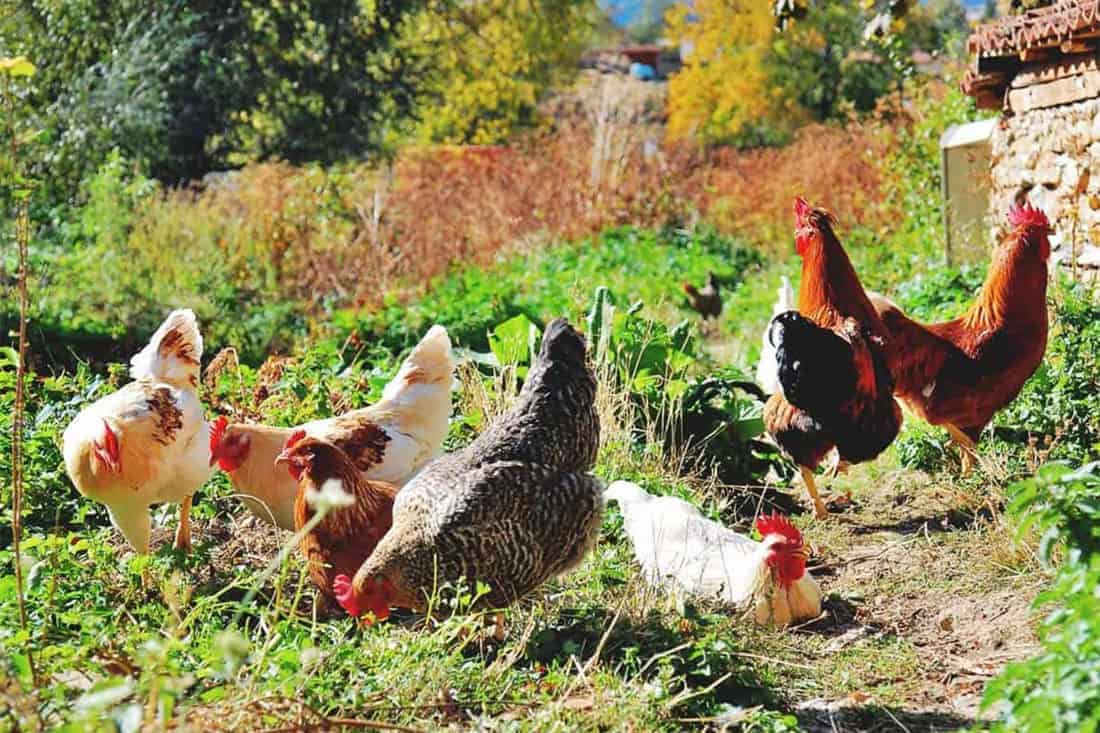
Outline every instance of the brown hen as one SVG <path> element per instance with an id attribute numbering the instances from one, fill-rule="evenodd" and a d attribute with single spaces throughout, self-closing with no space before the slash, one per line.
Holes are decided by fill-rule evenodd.
<path id="1" fill-rule="evenodd" d="M 336 485 L 355 500 L 350 506 L 331 509 L 300 541 L 299 547 L 307 562 L 311 579 L 326 597 L 336 600 L 332 582 L 337 575 L 354 573 L 373 551 L 392 523 L 392 508 L 398 489 L 390 483 L 366 480 L 353 460 L 340 448 L 322 439 L 305 436 L 304 430 L 298 432 L 287 443 L 287 448 L 276 460 L 277 464 L 286 466 L 299 487 L 295 502 L 295 529 L 301 531 L 315 516 L 314 498 Z"/>

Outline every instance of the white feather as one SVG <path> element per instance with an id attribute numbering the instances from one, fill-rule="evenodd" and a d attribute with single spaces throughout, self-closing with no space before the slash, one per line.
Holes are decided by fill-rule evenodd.
<path id="1" fill-rule="evenodd" d="M 677 498 L 651 495 L 635 484 L 616 480 L 605 492 L 605 499 L 617 501 L 624 519 L 624 526 L 646 580 L 652 585 L 677 589 L 697 598 L 711 600 L 740 609 L 755 607 L 758 622 L 772 621 L 781 626 L 791 622 L 793 616 L 820 613 L 820 591 L 812 577 L 806 574 L 788 591 L 783 591 L 773 582 L 766 562 L 770 547 L 779 538 L 771 537 L 760 543 L 738 534 L 702 515 L 697 508 Z M 787 596 L 811 596 L 810 604 Z M 812 596 L 817 598 L 817 609 L 813 610 Z"/>
<path id="2" fill-rule="evenodd" d="M 768 335 L 771 323 L 770 319 L 763 333 L 761 354 L 757 369 L 757 382 L 767 394 L 774 394 L 780 391 L 775 348 L 770 342 Z M 796 309 L 795 295 L 788 276 L 782 276 L 780 286 L 777 292 L 777 301 L 773 307 L 772 318 L 782 313 Z"/>
<path id="3" fill-rule="evenodd" d="M 161 325 L 144 348 L 131 358 L 130 376 L 135 380 L 146 379 L 156 380 L 183 387 L 197 387 L 199 367 L 203 351 L 203 341 L 194 312 L 189 309 L 174 310 Z M 161 349 L 162 342 L 167 334 L 176 331 L 183 340 L 172 349 Z M 182 346 L 190 354 L 194 361 L 182 360 L 177 356 Z"/>

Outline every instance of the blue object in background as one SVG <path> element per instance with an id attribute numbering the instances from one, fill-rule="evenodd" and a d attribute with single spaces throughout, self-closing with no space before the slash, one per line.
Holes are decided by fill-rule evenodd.
<path id="1" fill-rule="evenodd" d="M 657 75 L 655 69 L 650 65 L 637 62 L 632 62 L 629 68 L 630 74 L 637 79 L 644 81 L 651 81 L 656 79 Z"/>

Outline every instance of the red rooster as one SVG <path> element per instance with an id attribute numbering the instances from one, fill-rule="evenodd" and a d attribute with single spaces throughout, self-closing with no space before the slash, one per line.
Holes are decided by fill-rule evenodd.
<path id="1" fill-rule="evenodd" d="M 1048 336 L 1046 297 L 1051 228 L 1045 213 L 1027 204 L 1015 206 L 1008 212 L 1009 231 L 993 254 L 988 276 L 975 302 L 961 317 L 944 323 L 923 325 L 907 317 L 895 304 L 878 295 L 873 301 L 890 335 L 890 368 L 896 382 L 895 393 L 918 415 L 931 424 L 944 426 L 960 448 L 963 473 L 970 469 L 979 436 L 994 414 L 1014 399 L 1042 361 Z"/>
<path id="2" fill-rule="evenodd" d="M 776 353 L 778 379 L 781 389 L 765 404 L 764 425 L 783 451 L 798 465 L 818 518 L 828 513 L 817 491 L 813 471 L 834 446 L 844 463 L 858 463 L 876 458 L 895 438 L 901 425 L 901 411 L 892 395 L 893 383 L 886 363 L 886 329 L 870 301 L 833 229 L 837 220 L 827 211 L 811 207 L 802 197 L 795 202 L 797 252 L 803 259 L 797 311 L 789 311 L 773 317 L 767 336 Z"/>

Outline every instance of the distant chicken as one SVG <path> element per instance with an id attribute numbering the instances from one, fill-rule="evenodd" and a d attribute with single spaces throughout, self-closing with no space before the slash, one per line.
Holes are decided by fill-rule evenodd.
<path id="1" fill-rule="evenodd" d="M 878 295 L 871 299 L 881 315 L 890 338 L 890 367 L 896 382 L 895 393 L 918 415 L 933 425 L 943 425 L 960 448 L 964 473 L 970 468 L 980 434 L 996 413 L 1012 401 L 1036 370 L 1044 357 L 1048 334 L 1046 296 L 1051 229 L 1045 213 L 1026 204 L 1013 207 L 1008 214 L 1009 231 L 993 254 L 989 272 L 977 299 L 961 317 L 944 323 L 924 325 L 908 318 L 894 303 Z"/>
<path id="2" fill-rule="evenodd" d="M 597 537 L 604 507 L 600 483 L 588 473 L 594 464 L 599 444 L 599 424 L 595 406 L 596 380 L 587 365 L 584 339 L 562 318 L 547 326 L 539 353 L 515 404 L 466 448 L 434 461 L 400 491 L 394 503 L 392 527 L 353 578 L 337 576 L 335 586 L 340 603 L 352 616 L 370 612 L 377 619 L 386 619 L 392 606 L 424 611 L 434 589 L 443 584 L 482 581 L 491 589 L 479 602 L 494 608 L 507 606 L 548 580 L 573 568 L 585 557 Z"/>
<path id="3" fill-rule="evenodd" d="M 181 503 L 180 520 L 174 547 L 185 552 L 191 549 L 190 512 L 193 494 L 210 478 L 210 429 L 196 391 L 199 381 L 203 341 L 192 310 L 174 310 L 155 333 L 147 346 L 131 359 L 130 376 L 136 380 L 84 409 L 65 430 L 62 437 L 66 471 L 80 494 L 106 505 L 113 523 L 137 553 L 148 554 L 151 530 L 150 505 L 164 502 Z"/>
<path id="4" fill-rule="evenodd" d="M 356 572 L 391 526 L 393 502 L 398 490 L 393 484 L 366 480 L 356 464 L 339 448 L 333 444 L 298 431 L 287 441 L 287 447 L 277 460 L 299 484 L 295 502 L 295 530 L 301 530 L 314 517 L 316 498 L 331 485 L 352 496 L 354 503 L 349 506 L 331 509 L 300 541 L 300 549 L 308 564 L 310 577 L 325 596 L 334 601 L 333 580 L 338 575 L 350 575 Z"/>
<path id="5" fill-rule="evenodd" d="M 776 359 L 776 351 L 769 338 L 771 325 L 770 320 L 768 326 L 764 331 L 761 353 L 757 368 L 757 382 L 767 395 L 771 395 L 780 391 L 780 385 L 778 379 L 778 365 Z M 788 276 L 783 275 L 781 279 L 781 284 L 777 292 L 777 300 L 773 308 L 773 317 L 796 308 L 795 295 Z"/>
<path id="6" fill-rule="evenodd" d="M 689 282 L 683 282 L 683 289 L 688 297 L 688 303 L 692 309 L 699 313 L 706 324 L 709 319 L 717 319 L 721 314 L 723 303 L 718 283 L 713 273 L 708 271 L 707 283 L 705 287 L 699 289 Z"/>
<path id="7" fill-rule="evenodd" d="M 771 396 L 764 409 L 765 426 L 782 450 L 798 465 L 818 517 L 828 516 L 825 505 L 818 495 L 813 471 L 834 447 L 843 463 L 858 463 L 876 458 L 894 440 L 901 426 L 901 410 L 892 396 L 893 384 L 887 365 L 886 329 L 871 304 L 834 230 L 835 220 L 827 211 L 810 207 L 801 197 L 795 203 L 797 252 L 803 259 L 798 309 L 774 317 L 769 327 L 768 339 L 775 348 L 781 392 Z"/>
<path id="8" fill-rule="evenodd" d="M 287 428 L 248 424 L 230 424 L 223 418 L 216 424 L 211 460 L 228 473 L 235 488 L 249 498 L 244 502 L 254 514 L 285 529 L 294 529 L 294 507 L 299 485 L 285 469 L 274 465 L 289 437 L 297 431 L 333 443 L 351 458 L 365 479 L 402 485 L 439 453 L 449 425 L 454 364 L 448 334 L 442 326 L 433 326 L 406 359 L 397 375 L 386 385 L 379 403 L 339 416 Z"/>
<path id="9" fill-rule="evenodd" d="M 756 623 L 786 626 L 793 622 L 815 618 L 821 614 L 822 592 L 817 583 L 806 571 L 806 552 L 800 531 L 784 517 L 777 514 L 758 518 L 756 525 L 763 539 L 760 543 L 738 534 L 707 518 L 694 506 L 678 498 L 652 495 L 632 482 L 616 481 L 608 487 L 604 498 L 617 502 L 624 519 L 624 529 L 631 541 L 636 559 L 643 568 L 647 582 L 656 586 L 672 586 L 696 598 L 715 601 L 739 609 L 752 609 Z"/>

